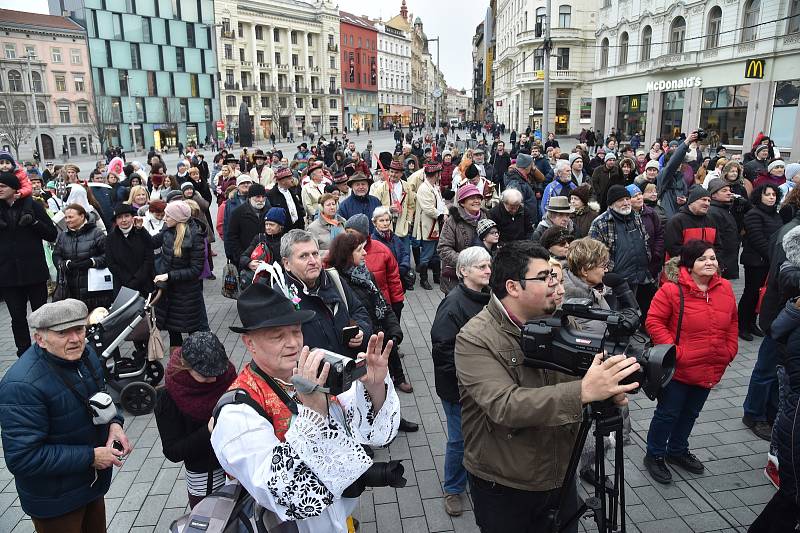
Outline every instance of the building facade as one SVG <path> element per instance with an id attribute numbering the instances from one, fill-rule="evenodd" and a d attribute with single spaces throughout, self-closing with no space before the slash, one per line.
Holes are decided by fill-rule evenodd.
<path id="1" fill-rule="evenodd" d="M 218 40 L 217 53 L 221 76 L 219 82 L 220 98 L 226 129 L 233 134 L 239 129 L 239 115 L 242 104 L 246 106 L 253 125 L 254 144 L 267 139 L 274 133 L 277 138 L 285 138 L 291 133 L 298 136 L 302 133 L 333 134 L 341 128 L 342 97 L 339 52 L 339 14 L 334 4 L 324 1 L 316 5 L 302 1 L 258 0 L 245 2 L 238 0 L 215 0 L 214 6 Z"/>
<path id="2" fill-rule="evenodd" d="M 426 123 L 430 125 L 435 123 L 436 117 L 436 111 L 438 107 L 440 125 L 446 120 L 448 95 L 446 90 L 447 86 L 442 72 L 440 71 L 432 54 L 424 53 L 426 79 L 425 90 L 423 97 L 423 103 L 425 111 Z M 434 96 L 436 88 L 440 90 L 441 94 L 438 98 Z"/>
<path id="3" fill-rule="evenodd" d="M 762 131 L 771 135 L 782 152 L 790 151 L 794 160 L 800 153 L 800 108 L 797 103 L 800 89 L 800 2 L 784 0 L 770 2 L 757 0 L 709 0 L 691 3 L 649 3 L 642 0 L 606 0 L 599 12 L 596 40 L 596 81 L 592 87 L 592 120 L 595 128 L 607 133 L 613 128 L 627 137 L 638 130 L 646 142 L 669 137 L 701 127 L 708 133 L 707 143 L 711 146 L 723 145 L 735 150 L 749 151 L 756 135 Z"/>
<path id="4" fill-rule="evenodd" d="M 412 77 L 411 81 L 412 85 L 412 123 L 422 123 L 426 120 L 427 86 L 428 79 L 426 58 L 425 57 L 428 53 L 428 45 L 427 38 L 424 33 L 421 18 L 416 17 L 411 32 L 411 61 Z"/>
<path id="5" fill-rule="evenodd" d="M 472 99 L 465 89 L 458 90 L 454 88 L 448 87 L 446 91 L 447 96 L 446 103 L 446 114 L 444 118 L 449 121 L 454 119 L 460 122 L 472 120 Z"/>
<path id="6" fill-rule="evenodd" d="M 486 54 L 484 34 L 484 21 L 477 25 L 472 41 L 472 65 L 473 69 L 472 90 L 472 98 L 473 110 L 472 112 L 473 120 L 483 121 L 485 115 L 483 107 L 484 103 L 484 95 Z"/>
<path id="7" fill-rule="evenodd" d="M 406 126 L 410 123 L 412 112 L 411 65 L 411 41 L 407 21 L 398 16 L 387 22 L 380 22 L 375 23 L 378 33 L 378 53 L 379 75 L 378 95 L 380 127 L 385 129 L 391 123 Z"/>
<path id="8" fill-rule="evenodd" d="M 507 128 L 519 131 L 530 127 L 534 130 L 541 130 L 544 106 L 544 73 L 546 57 L 544 50 L 544 35 L 547 22 L 545 0 L 498 0 L 496 24 L 496 56 L 493 64 L 495 121 L 505 124 Z M 552 3 L 550 21 L 551 54 L 549 58 L 550 80 L 549 118 L 548 131 L 561 135 L 578 135 L 582 129 L 591 127 L 591 86 L 594 59 L 593 48 L 595 37 L 592 30 L 596 25 L 596 3 L 588 0 L 560 0 Z"/>
<path id="9" fill-rule="evenodd" d="M 344 124 L 350 131 L 378 129 L 378 73 L 377 30 L 373 23 L 365 18 L 356 16 L 340 10 L 340 22 L 342 81 L 344 104 Z"/>
<path id="10" fill-rule="evenodd" d="M 2 51 L 0 57 L 0 146 L 9 149 L 20 158 L 31 158 L 36 150 L 42 160 L 65 159 L 71 156 L 89 155 L 99 148 L 97 134 L 93 125 L 94 113 L 88 51 L 85 32 L 81 26 L 66 17 L 47 15 L 0 9 L 0 47 Z"/>
<path id="11" fill-rule="evenodd" d="M 214 80 L 217 72 L 215 52 L 213 0 L 175 0 L 171 2 L 156 0 L 139 0 L 132 2 L 117 0 L 83 0 L 83 17 L 86 27 L 98 121 L 103 127 L 103 136 L 109 144 L 120 145 L 127 150 L 171 147 L 179 143 L 202 143 L 214 136 L 214 123 L 219 117 L 218 89 Z"/>

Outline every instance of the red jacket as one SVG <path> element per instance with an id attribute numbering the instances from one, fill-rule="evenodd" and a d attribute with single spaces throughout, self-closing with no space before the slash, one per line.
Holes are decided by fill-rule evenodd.
<path id="1" fill-rule="evenodd" d="M 730 283 L 717 274 L 711 279 L 708 291 L 704 293 L 698 287 L 686 268 L 681 266 L 678 281 L 683 289 L 684 299 L 684 312 L 677 354 L 676 370 L 673 379 L 682 383 L 712 389 L 719 381 L 738 350 L 738 315 L 735 297 Z M 678 285 L 672 281 L 661 286 L 652 301 L 646 320 L 647 330 L 655 344 L 674 344 L 680 305 Z"/>
<path id="2" fill-rule="evenodd" d="M 382 243 L 368 237 L 365 249 L 367 253 L 366 258 L 366 264 L 367 268 L 374 276 L 378 287 L 387 303 L 390 305 L 404 301 L 404 291 L 399 272 L 399 267 L 394 255 L 389 248 Z"/>

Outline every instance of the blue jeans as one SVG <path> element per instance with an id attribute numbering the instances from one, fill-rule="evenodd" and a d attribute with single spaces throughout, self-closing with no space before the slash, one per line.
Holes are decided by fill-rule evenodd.
<path id="1" fill-rule="evenodd" d="M 776 372 L 779 354 L 778 355 L 779 344 L 767 334 L 763 339 L 758 353 L 757 360 L 752 372 L 749 384 L 748 392 L 743 405 L 744 414 L 754 421 L 765 421 L 777 415 L 778 401 L 778 382 Z"/>
<path id="2" fill-rule="evenodd" d="M 440 260 L 437 250 L 438 240 L 421 240 L 421 244 L 420 263 L 419 267 L 427 268 L 432 263 L 438 263 Z"/>
<path id="3" fill-rule="evenodd" d="M 688 439 L 694 424 L 711 390 L 698 386 L 685 384 L 673 380 L 659 393 L 657 406 L 651 422 L 647 437 L 647 454 L 654 457 L 664 457 L 665 455 L 678 456 L 686 454 L 689 450 Z"/>
<path id="4" fill-rule="evenodd" d="M 464 445 L 461 424 L 461 404 L 441 400 L 447 423 L 447 439 L 444 469 L 444 493 L 449 494 L 461 494 L 466 490 L 467 480 L 467 473 L 463 465 Z"/>

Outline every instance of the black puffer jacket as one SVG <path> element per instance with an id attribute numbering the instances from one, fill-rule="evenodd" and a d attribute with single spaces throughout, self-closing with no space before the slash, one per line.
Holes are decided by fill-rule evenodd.
<path id="1" fill-rule="evenodd" d="M 203 287 L 200 275 L 203 270 L 205 257 L 205 246 L 203 230 L 197 220 L 189 219 L 182 247 L 181 257 L 176 257 L 173 250 L 176 236 L 176 229 L 165 226 L 163 231 L 152 238 L 154 248 L 161 247 L 161 256 L 156 274 L 168 273 L 167 288 L 156 306 L 157 325 L 159 329 L 184 333 L 207 329 L 208 325 L 203 296 Z"/>
<path id="2" fill-rule="evenodd" d="M 439 304 L 431 329 L 432 356 L 434 365 L 435 388 L 438 395 L 441 399 L 453 403 L 460 403 L 460 398 L 454 358 L 454 351 L 456 336 L 465 324 L 488 304 L 490 297 L 489 292 L 477 292 L 466 287 L 463 283 L 458 283 Z"/>
<path id="3" fill-rule="evenodd" d="M 255 236 L 264 230 L 264 216 L 271 207 L 268 201 L 263 209 L 257 211 L 247 199 L 244 203 L 237 207 L 232 213 L 225 232 L 225 252 L 227 257 L 238 259 Z"/>
<path id="4" fill-rule="evenodd" d="M 769 266 L 769 241 L 772 235 L 776 233 L 783 224 L 782 220 L 775 207 L 768 207 L 762 204 L 758 203 L 744 215 L 744 225 L 745 233 L 743 250 L 741 256 L 741 263 L 746 266 Z"/>
<path id="5" fill-rule="evenodd" d="M 68 297 L 78 299 L 84 302 L 90 310 L 94 307 L 107 305 L 112 291 L 88 292 L 88 272 L 91 267 L 102 269 L 106 267 L 105 248 L 105 234 L 92 222 L 88 222 L 76 230 L 68 230 L 61 233 L 58 238 L 53 253 L 53 264 L 62 266 L 66 277 Z"/>
<path id="6" fill-rule="evenodd" d="M 59 232 L 42 206 L 28 197 L 9 206 L 7 202 L 0 200 L 0 287 L 12 287 L 46 282 L 50 277 L 41 240 L 55 241 Z M 24 212 L 32 215 L 36 223 L 20 227 L 17 223 Z"/>
<path id="7" fill-rule="evenodd" d="M 364 306 L 368 312 L 373 326 L 373 333 L 384 332 L 384 343 L 390 340 L 394 340 L 394 345 L 397 346 L 403 341 L 403 335 L 402 330 L 398 320 L 390 305 L 384 301 L 387 307 L 384 317 L 380 320 L 376 315 L 376 310 L 378 303 L 378 298 L 383 298 L 379 291 L 376 293 L 370 292 L 367 288 L 355 281 L 345 273 L 340 272 L 341 277 L 346 281 L 358 299 Z M 370 274 L 370 278 L 377 289 L 377 284 L 374 275 Z"/>
<path id="8" fill-rule="evenodd" d="M 123 286 L 139 291 L 144 297 L 153 290 L 154 264 L 154 254 L 150 235 L 145 228 L 132 228 L 127 238 L 118 227 L 114 227 L 107 236 L 105 244 L 107 265 L 114 277 L 114 294 L 118 293 Z"/>
<path id="9" fill-rule="evenodd" d="M 707 215 L 717 230 L 717 236 L 720 242 L 720 247 L 715 249 L 722 275 L 726 279 L 738 279 L 739 275 L 739 267 L 738 260 L 740 244 L 740 236 L 736 220 L 732 212 L 732 204 L 726 204 L 713 199 Z"/>

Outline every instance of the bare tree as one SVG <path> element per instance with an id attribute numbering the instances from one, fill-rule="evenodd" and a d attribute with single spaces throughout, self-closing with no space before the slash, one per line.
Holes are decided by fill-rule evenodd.
<path id="1" fill-rule="evenodd" d="M 27 106 L 20 100 L 13 101 L 10 95 L 0 96 L 0 143 L 5 144 L 6 142 L 14 149 L 17 159 L 19 159 L 19 148 L 31 137 L 31 124 L 30 117 L 27 110 Z M 19 110 L 15 110 L 13 106 L 23 104 L 25 110 L 24 114 Z"/>
<path id="2" fill-rule="evenodd" d="M 275 133 L 277 138 L 281 138 L 283 135 L 280 125 L 280 119 L 285 109 L 281 107 L 278 96 L 275 95 L 270 98 L 270 110 L 272 118 L 272 132 Z"/>
<path id="3" fill-rule="evenodd" d="M 100 144 L 100 153 L 104 154 L 106 144 L 110 142 L 108 138 L 110 131 L 109 126 L 114 123 L 112 110 L 108 98 L 101 96 L 96 96 L 94 102 L 94 112 L 90 117 L 90 130 L 92 134 L 97 136 Z"/>

